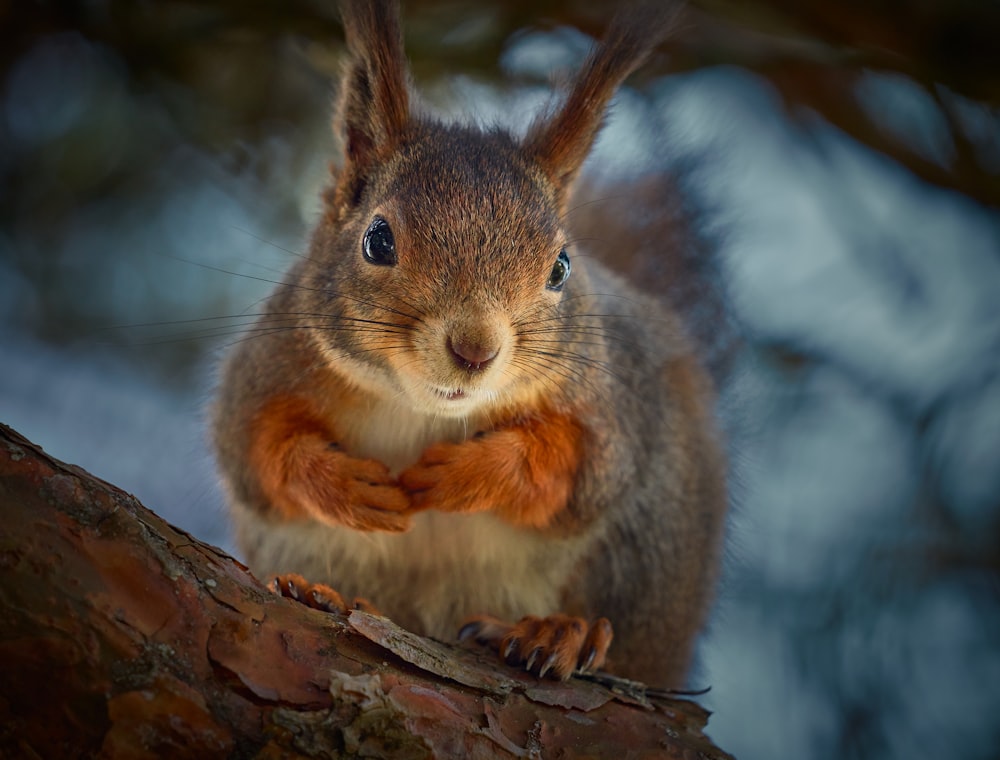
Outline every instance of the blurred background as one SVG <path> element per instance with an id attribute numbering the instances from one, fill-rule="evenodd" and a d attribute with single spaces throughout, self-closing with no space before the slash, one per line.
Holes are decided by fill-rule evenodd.
<path id="1" fill-rule="evenodd" d="M 1000 758 L 1000 159 L 1000 5 L 970 0 L 873 3 L 856 0 L 691 0 L 676 36 L 621 95 L 591 164 L 622 175 L 672 165 L 719 251 L 719 276 L 744 337 L 722 408 L 732 439 L 736 495 L 724 589 L 693 686 L 711 685 L 709 734 L 739 758 Z M 216 361 L 305 242 L 335 145 L 329 131 L 330 102 L 343 40 L 335 8 L 328 2 L 37 0 L 0 3 L 0 419 L 55 454 L 129 490 L 176 525 L 233 551 L 203 429 Z M 612 3 L 426 1 L 405 3 L 406 42 L 419 89 L 441 111 L 521 126 L 547 97 L 549 79 L 577 64 L 610 15 Z"/>

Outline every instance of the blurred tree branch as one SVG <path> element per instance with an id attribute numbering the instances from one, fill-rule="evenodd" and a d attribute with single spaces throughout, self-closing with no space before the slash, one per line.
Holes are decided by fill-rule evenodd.
<path id="1" fill-rule="evenodd" d="M 726 64 L 750 69 L 774 84 L 792 115 L 815 113 L 869 147 L 892 158 L 926 182 L 964 193 L 992 207 L 1000 205 L 1000 62 L 995 41 L 1000 38 L 1000 5 L 972 0 L 930 0 L 909 3 L 815 0 L 692 0 L 680 22 L 678 34 L 663 48 L 668 54 L 653 71 L 676 72 Z M 213 55 L 198 60 L 196 50 L 235 47 L 263 50 L 286 37 L 314 43 L 313 61 L 327 77 L 333 73 L 341 34 L 334 1 L 294 0 L 279 4 L 248 4 L 234 0 L 86 3 L 81 0 L 45 1 L 33 3 L 0 3 L 0 65 L 6 67 L 40 35 L 70 28 L 114 48 L 140 77 L 152 67 L 196 88 L 211 77 Z M 405 4 L 408 50 L 419 77 L 448 72 L 474 72 L 495 77 L 497 57 L 514 32 L 529 26 L 567 24 L 597 36 L 618 2 L 583 3 L 558 0 L 472 2 L 468 0 L 412 0 Z M 859 99 L 859 79 L 872 72 L 904 76 L 934 100 L 948 129 L 949 149 L 944 159 L 923 155 L 879 120 Z M 238 60 L 249 68 L 247 79 L 252 91 L 266 68 L 252 64 L 261 55 L 245 55 Z M 245 116 L 260 119 L 268 105 L 258 102 Z M 234 90 L 232 108 L 251 107 Z"/>

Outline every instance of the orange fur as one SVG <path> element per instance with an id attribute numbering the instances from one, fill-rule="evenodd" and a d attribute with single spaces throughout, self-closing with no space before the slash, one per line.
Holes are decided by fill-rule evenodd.
<path id="1" fill-rule="evenodd" d="M 473 639 L 478 643 L 496 649 L 507 664 L 523 666 L 541 677 L 548 675 L 566 681 L 574 671 L 590 672 L 603 667 L 613 636 L 611 623 L 604 617 L 589 626 L 583 618 L 557 613 L 546 617 L 526 616 L 514 625 L 490 616 L 475 616 L 464 625 L 459 635 L 461 639 Z"/>
<path id="2" fill-rule="evenodd" d="M 269 400 L 255 417 L 251 427 L 250 463 L 259 473 L 259 484 L 272 505 L 287 519 L 313 518 L 331 524 L 343 524 L 359 530 L 399 531 L 408 528 L 408 518 L 405 513 L 410 504 L 385 465 L 374 460 L 356 458 L 336 449 L 337 441 L 329 424 L 308 400 L 295 396 L 278 396 Z"/>
<path id="3" fill-rule="evenodd" d="M 552 412 L 539 412 L 515 424 L 503 426 L 458 444 L 438 443 L 428 447 L 419 462 L 402 472 L 398 481 L 410 492 L 415 509 L 431 508 L 448 512 L 477 512 L 491 510 L 515 526 L 542 529 L 549 527 L 569 502 L 581 455 L 583 432 L 579 422 L 573 417 Z"/>
<path id="4" fill-rule="evenodd" d="M 298 573 L 287 573 L 274 576 L 268 583 L 268 588 L 277 595 L 292 599 L 318 610 L 346 614 L 353 608 L 375 615 L 382 615 L 380 611 L 365 598 L 357 597 L 349 605 L 338 591 L 323 583 L 312 583 Z"/>

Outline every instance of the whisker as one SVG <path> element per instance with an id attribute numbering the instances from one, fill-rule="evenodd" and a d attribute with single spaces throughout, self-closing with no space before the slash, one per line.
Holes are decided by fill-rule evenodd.
<path id="1" fill-rule="evenodd" d="M 602 371 L 606 375 L 615 379 L 624 387 L 628 387 L 628 382 L 616 371 L 612 370 L 610 364 L 579 353 L 562 351 L 561 352 L 537 351 L 539 354 L 550 357 L 555 357 L 561 359 L 566 366 L 573 364 L 581 365 L 584 367 L 595 368 Z"/>
<path id="2" fill-rule="evenodd" d="M 200 329 L 155 336 L 138 343 L 147 345 L 203 339 L 232 334 L 260 332 L 264 329 L 279 327 L 328 330 L 346 332 L 352 331 L 404 335 L 416 329 L 412 324 L 317 312 L 262 312 L 260 313 L 232 315 L 109 326 L 97 329 L 95 333 L 122 332 L 175 327 L 187 325 L 193 326 L 202 325 Z"/>
<path id="3" fill-rule="evenodd" d="M 584 369 L 573 366 L 572 362 L 562 361 L 551 362 L 540 365 L 536 362 L 528 361 L 526 357 L 522 357 L 515 364 L 529 370 L 537 375 L 540 369 L 545 373 L 542 377 L 550 382 L 557 393 L 565 392 L 565 383 L 560 383 L 548 376 L 553 375 L 575 386 L 583 386 L 592 392 L 595 397 L 600 397 L 601 389 Z"/>
<path id="4" fill-rule="evenodd" d="M 314 292 L 337 298 L 344 298 L 374 308 L 379 309 L 420 322 L 420 318 L 415 315 L 347 293 L 320 287 L 314 287 L 295 282 L 291 282 L 242 273 L 205 263 L 178 257 L 174 257 L 179 261 L 203 268 L 211 271 L 274 285 L 287 287 L 308 292 Z"/>
<path id="5" fill-rule="evenodd" d="M 232 228 L 252 238 L 273 248 L 281 251 L 295 257 L 305 259 L 310 259 L 309 254 L 282 246 L 247 229 L 233 224 Z"/>
<path id="6" fill-rule="evenodd" d="M 621 193 L 619 194 L 609 195 L 591 199 L 587 201 L 568 208 L 560 217 L 560 221 L 566 222 L 570 215 L 589 206 L 613 200 L 620 200 L 629 197 L 627 194 Z"/>

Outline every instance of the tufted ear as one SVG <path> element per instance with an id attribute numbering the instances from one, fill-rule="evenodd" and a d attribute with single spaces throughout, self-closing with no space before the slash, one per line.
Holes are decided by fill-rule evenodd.
<path id="1" fill-rule="evenodd" d="M 348 198 L 358 202 L 371 168 L 375 162 L 389 153 L 398 145 L 409 119 L 408 71 L 404 55 L 398 3 L 393 0 L 344 0 L 341 6 L 348 56 L 340 87 L 338 106 L 334 118 L 334 130 L 343 138 L 345 157 L 342 178 Z"/>
<path id="2" fill-rule="evenodd" d="M 587 156 L 604 122 L 609 101 L 624 79 L 641 65 L 672 28 L 680 5 L 668 0 L 650 0 L 642 5 L 626 5 L 617 12 L 603 38 L 590 54 L 572 82 L 567 98 L 554 113 L 542 114 L 530 127 L 524 143 L 526 150 L 541 167 L 555 187 L 560 200 L 564 201 L 570 187 Z"/>

